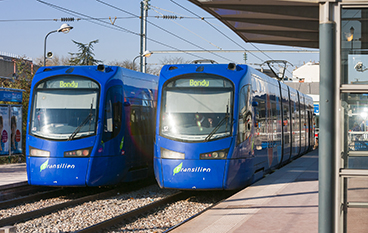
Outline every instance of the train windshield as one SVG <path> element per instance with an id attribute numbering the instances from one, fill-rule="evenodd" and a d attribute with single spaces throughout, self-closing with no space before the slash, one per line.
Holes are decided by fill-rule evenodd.
<path id="1" fill-rule="evenodd" d="M 30 131 L 32 135 L 49 139 L 62 140 L 71 140 L 96 134 L 96 119 L 99 90 L 99 85 L 95 82 L 87 78 L 76 76 L 59 76 L 42 81 L 35 86 L 32 107 L 32 111 Z"/>
<path id="2" fill-rule="evenodd" d="M 160 135 L 169 138 L 185 141 L 208 141 L 230 136 L 232 127 L 232 113 L 234 85 L 229 80 L 217 76 L 205 74 L 194 74 L 192 75 L 187 75 L 181 78 L 169 82 L 163 87 L 160 124 Z"/>

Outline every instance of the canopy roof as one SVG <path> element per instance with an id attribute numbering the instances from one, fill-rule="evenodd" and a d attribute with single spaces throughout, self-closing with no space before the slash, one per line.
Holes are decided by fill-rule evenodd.
<path id="1" fill-rule="evenodd" d="M 278 45 L 295 46 L 311 48 L 319 48 L 319 0 L 188 0 L 197 5 L 217 18 L 230 28 L 246 42 L 271 44 Z"/>

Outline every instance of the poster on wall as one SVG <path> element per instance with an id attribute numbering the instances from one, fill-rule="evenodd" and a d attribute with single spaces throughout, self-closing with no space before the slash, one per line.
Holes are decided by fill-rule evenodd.
<path id="1" fill-rule="evenodd" d="M 9 147 L 10 139 L 9 141 L 10 133 L 10 125 L 9 118 L 10 120 L 9 113 L 9 106 L 7 105 L 0 105 L 0 155 L 9 155 Z"/>
<path id="2" fill-rule="evenodd" d="M 10 131 L 11 129 L 10 136 L 10 141 L 11 153 L 12 155 L 17 154 L 21 154 L 22 152 L 22 106 L 20 105 L 11 105 L 10 108 Z"/>

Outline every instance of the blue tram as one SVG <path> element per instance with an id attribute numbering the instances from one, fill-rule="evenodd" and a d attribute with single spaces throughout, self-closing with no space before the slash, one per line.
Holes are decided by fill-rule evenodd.
<path id="1" fill-rule="evenodd" d="M 235 189 L 243 187 L 262 177 L 266 173 L 286 163 L 292 159 L 310 150 L 314 144 L 313 119 L 313 102 L 311 98 L 264 74 L 246 65 L 231 64 L 195 64 L 167 65 L 162 68 L 159 81 L 155 144 L 154 149 L 154 169 L 156 179 L 161 188 L 209 190 Z"/>
<path id="2" fill-rule="evenodd" d="M 32 82 L 29 104 L 26 149 L 28 182 L 32 185 L 61 186 L 94 186 L 113 185 L 121 182 L 132 181 L 143 178 L 153 173 L 153 161 L 154 121 L 156 108 L 158 77 L 153 75 L 145 74 L 119 67 L 99 65 L 97 66 L 75 66 L 43 67 L 38 70 Z"/>

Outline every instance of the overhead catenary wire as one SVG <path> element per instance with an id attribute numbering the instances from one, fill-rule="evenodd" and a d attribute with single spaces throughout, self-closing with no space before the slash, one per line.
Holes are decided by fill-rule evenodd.
<path id="1" fill-rule="evenodd" d="M 248 50 L 225 34 L 212 25 L 204 19 L 203 19 L 205 22 L 221 34 L 234 43 L 246 51 L 248 51 Z M 172 0 L 170 0 L 171 2 L 185 10 L 198 17 L 198 18 L 202 18 L 200 16 L 186 8 Z M 252 43 L 248 41 L 253 47 L 260 51 L 262 51 L 259 48 Z M 261 61 L 263 61 L 264 60 L 252 53 L 253 56 L 257 58 Z M 262 52 L 265 56 L 272 60 L 272 58 L 268 55 L 266 53 Z"/>
<path id="2" fill-rule="evenodd" d="M 170 20 L 174 23 L 186 30 L 198 37 L 207 42 L 213 46 L 221 50 L 222 50 L 222 48 L 214 44 L 208 40 L 195 33 L 187 28 L 183 26 L 178 23 L 173 21 L 174 20 Z M 153 10 L 157 13 L 163 15 L 163 14 L 155 10 Z"/>
<path id="3" fill-rule="evenodd" d="M 40 21 L 38 22 L 49 21 L 60 21 L 64 22 L 68 21 L 70 22 L 74 21 L 89 20 L 88 18 L 83 18 L 65 17 L 61 17 L 63 18 L 58 18 L 40 19 L 0 19 L 0 23 L 5 22 L 35 22 Z M 99 20 L 108 19 L 108 17 L 101 17 L 97 18 L 94 18 L 94 20 Z M 132 17 L 115 17 L 118 19 L 130 19 L 134 17 Z"/>
<path id="4" fill-rule="evenodd" d="M 38 22 L 47 21 L 65 21 L 66 18 L 68 18 L 68 21 L 72 21 L 89 20 L 106 20 L 110 18 L 111 17 L 101 17 L 89 19 L 87 18 L 81 18 L 67 17 L 65 18 L 60 18 L 58 19 L 54 18 L 42 19 L 38 18 L 34 19 L 0 19 L 0 23 L 9 22 L 35 22 L 40 21 Z M 146 16 L 149 18 L 153 18 L 172 19 L 198 19 L 195 17 L 180 17 L 173 15 L 165 15 L 163 16 Z M 123 19 L 131 19 L 136 18 L 135 16 L 127 17 L 116 16 L 117 21 L 118 20 Z"/>
<path id="5" fill-rule="evenodd" d="M 140 36 L 140 34 L 127 29 L 122 27 L 115 24 L 113 25 L 109 22 L 104 21 L 100 19 L 89 16 L 85 14 L 81 13 L 68 9 L 40 0 L 36 0 L 41 3 L 49 6 L 63 12 L 74 15 L 75 16 L 81 16 L 86 17 L 86 20 L 93 23 L 101 26 L 119 31 L 121 31 L 135 35 Z M 149 40 L 156 43 L 169 48 L 179 51 L 183 51 L 175 47 L 169 45 L 159 41 L 147 37 L 147 40 Z M 202 57 L 194 54 L 188 53 L 184 51 L 187 54 L 201 59 L 205 59 Z"/>
<path id="6" fill-rule="evenodd" d="M 204 48 L 188 40 L 181 37 L 180 37 L 164 28 L 157 25 L 153 23 L 148 21 L 148 23 L 156 27 L 173 36 L 183 41 L 205 51 L 207 51 L 218 57 L 219 57 L 228 61 L 232 61 L 231 60 L 215 53 L 211 52 L 211 51 Z M 126 13 L 136 17 L 139 18 L 139 16 L 129 12 L 120 8 L 105 2 L 100 0 L 96 0 L 96 1 L 101 3 L 105 5 L 115 9 Z"/>

